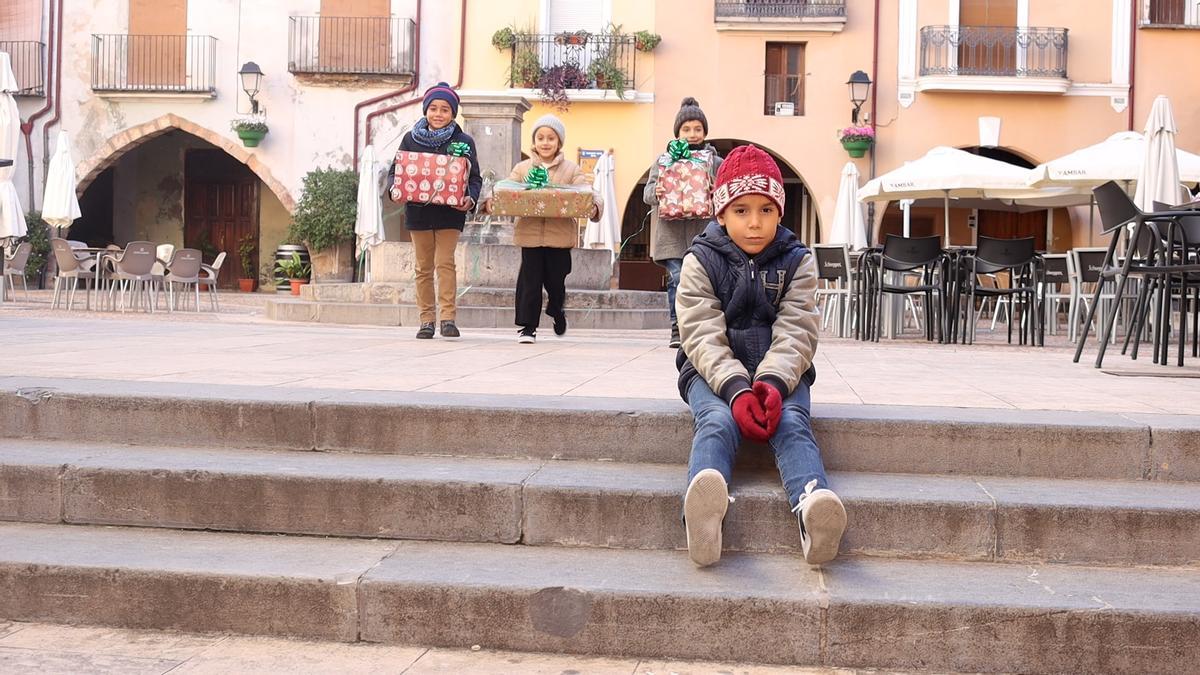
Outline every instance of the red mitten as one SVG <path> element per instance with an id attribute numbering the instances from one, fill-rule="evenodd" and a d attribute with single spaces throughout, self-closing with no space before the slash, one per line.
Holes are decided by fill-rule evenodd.
<path id="1" fill-rule="evenodd" d="M 733 416 L 743 436 L 751 440 L 762 443 L 767 442 L 771 436 L 767 431 L 767 420 L 766 413 L 761 403 L 752 390 L 748 390 L 735 397 L 731 405 Z"/>
<path id="2" fill-rule="evenodd" d="M 765 428 L 768 438 L 774 435 L 779 425 L 782 411 L 782 396 L 777 388 L 765 382 L 754 382 L 752 390 L 754 395 L 758 400 L 764 411 L 766 423 Z"/>

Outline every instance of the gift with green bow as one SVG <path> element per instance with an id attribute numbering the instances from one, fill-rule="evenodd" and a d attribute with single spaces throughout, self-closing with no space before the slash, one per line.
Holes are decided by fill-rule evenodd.
<path id="1" fill-rule="evenodd" d="M 441 205 L 457 207 L 466 199 L 470 168 L 470 161 L 467 157 L 454 154 L 454 146 L 461 145 L 469 152 L 470 146 L 464 143 L 451 143 L 448 154 L 401 151 L 396 153 L 394 182 L 390 190 L 393 201 L 426 205 Z"/>
<path id="2" fill-rule="evenodd" d="M 497 182 L 493 188 L 492 205 L 492 214 L 502 216 L 552 218 L 585 218 L 590 216 L 594 208 L 594 193 L 588 185 L 561 185 L 551 183 L 547 168 L 536 166 L 528 171 L 523 182 L 505 180 Z"/>
<path id="3" fill-rule="evenodd" d="M 666 152 L 659 157 L 658 184 L 663 187 L 663 195 L 659 200 L 657 212 L 661 220 L 691 220 L 712 217 L 711 190 L 713 183 L 713 160 L 710 150 L 692 150 L 686 141 L 679 139 L 668 143 Z"/>

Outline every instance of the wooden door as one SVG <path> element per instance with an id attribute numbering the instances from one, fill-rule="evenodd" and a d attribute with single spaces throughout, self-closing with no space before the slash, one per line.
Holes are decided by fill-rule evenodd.
<path id="1" fill-rule="evenodd" d="M 217 282 L 220 287 L 236 287 L 241 271 L 239 248 L 241 240 L 247 236 L 252 237 L 255 242 L 259 241 L 260 180 L 243 165 L 221 151 L 200 150 L 189 152 L 185 162 L 186 182 L 184 243 L 186 247 L 199 249 L 204 252 L 204 263 L 211 264 L 218 253 L 225 252 L 226 257 Z M 262 255 L 256 255 L 255 270 Z"/>
<path id="2" fill-rule="evenodd" d="M 1047 230 L 1046 211 L 1036 211 L 1024 213 L 984 210 L 979 210 L 978 215 L 979 236 L 983 236 L 1001 239 L 1014 239 L 1030 237 L 1034 237 L 1036 249 L 1045 250 Z"/>
<path id="3" fill-rule="evenodd" d="M 984 76 L 1015 75 L 1017 67 L 1017 22 L 1018 16 L 1016 0 L 960 0 L 958 71 L 959 75 L 980 75 Z"/>

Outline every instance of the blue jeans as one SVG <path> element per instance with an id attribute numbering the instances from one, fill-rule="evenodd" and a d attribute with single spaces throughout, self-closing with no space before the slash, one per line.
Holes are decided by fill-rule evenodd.
<path id="1" fill-rule="evenodd" d="M 791 507 L 795 508 L 808 483 L 814 479 L 818 482 L 814 489 L 827 488 L 827 478 L 819 450 L 812 432 L 810 421 L 810 392 L 808 384 L 801 381 L 797 388 L 783 403 L 782 415 L 778 428 L 768 444 L 772 451 Z M 723 476 L 727 483 L 731 482 L 735 455 L 741 440 L 741 434 L 728 404 L 713 392 L 702 377 L 697 376 L 688 387 L 688 402 L 694 416 L 694 435 L 689 464 L 688 485 L 696 474 L 705 469 L 717 469 Z"/>
<path id="2" fill-rule="evenodd" d="M 664 259 L 666 260 L 655 261 L 668 272 L 667 290 L 670 318 L 673 325 L 677 321 L 675 304 L 676 294 L 680 279 L 682 264 L 682 259 Z"/>

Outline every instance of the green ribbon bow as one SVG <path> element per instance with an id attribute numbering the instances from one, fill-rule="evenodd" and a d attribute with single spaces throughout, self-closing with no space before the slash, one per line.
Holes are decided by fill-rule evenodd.
<path id="1" fill-rule="evenodd" d="M 545 188 L 549 183 L 549 175 L 547 170 L 543 167 L 534 167 L 526 174 L 525 182 L 529 189 Z"/>
<path id="2" fill-rule="evenodd" d="M 679 161 L 690 161 L 702 164 L 704 160 L 693 156 L 687 141 L 680 139 L 670 141 L 667 145 L 667 151 L 660 161 L 661 166 L 666 167 Z"/>
<path id="3" fill-rule="evenodd" d="M 449 155 L 457 157 L 467 157 L 470 153 L 470 145 L 464 142 L 453 142 L 448 145 L 447 151 Z"/>

